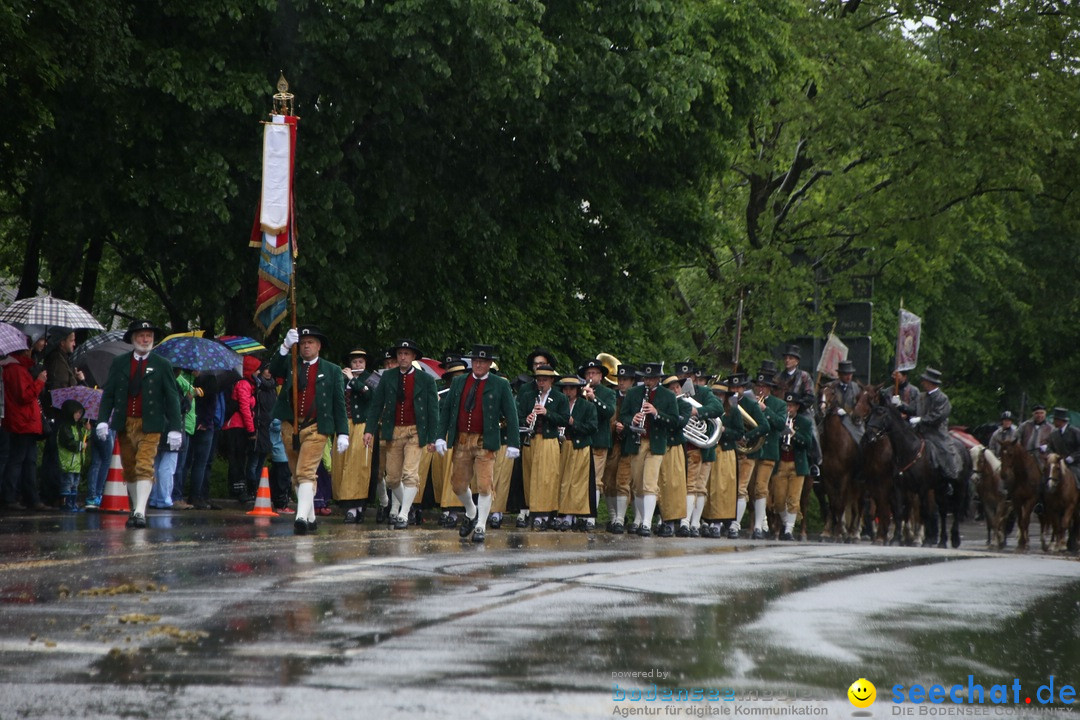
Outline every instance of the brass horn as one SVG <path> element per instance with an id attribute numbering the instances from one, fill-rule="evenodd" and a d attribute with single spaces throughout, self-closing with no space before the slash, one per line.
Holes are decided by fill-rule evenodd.
<path id="1" fill-rule="evenodd" d="M 615 379 L 618 366 L 622 364 L 616 357 L 610 354 L 601 352 L 596 357 L 606 369 L 605 382 L 612 386 L 618 385 Z"/>

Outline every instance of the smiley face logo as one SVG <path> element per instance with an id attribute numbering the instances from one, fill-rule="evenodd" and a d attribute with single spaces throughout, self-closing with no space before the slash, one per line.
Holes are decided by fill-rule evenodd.
<path id="1" fill-rule="evenodd" d="M 851 685 L 848 689 L 848 697 L 853 706 L 860 708 L 866 708 L 873 704 L 876 698 L 876 688 L 871 682 L 864 678 L 860 678 Z"/>

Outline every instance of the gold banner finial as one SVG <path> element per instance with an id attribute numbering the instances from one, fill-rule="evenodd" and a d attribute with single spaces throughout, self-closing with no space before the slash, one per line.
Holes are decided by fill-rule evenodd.
<path id="1" fill-rule="evenodd" d="M 280 115 L 294 115 L 293 106 L 294 94 L 288 92 L 289 85 L 282 72 L 279 77 L 276 87 L 278 92 L 273 95 L 273 114 Z"/>

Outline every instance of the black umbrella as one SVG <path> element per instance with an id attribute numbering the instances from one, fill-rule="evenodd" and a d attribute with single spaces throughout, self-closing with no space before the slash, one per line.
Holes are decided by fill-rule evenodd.
<path id="1" fill-rule="evenodd" d="M 87 385 L 91 386 L 102 387 L 107 380 L 109 368 L 114 358 L 119 355 L 133 350 L 133 345 L 118 340 L 101 344 L 82 354 L 76 361 L 76 366 L 84 370 Z"/>

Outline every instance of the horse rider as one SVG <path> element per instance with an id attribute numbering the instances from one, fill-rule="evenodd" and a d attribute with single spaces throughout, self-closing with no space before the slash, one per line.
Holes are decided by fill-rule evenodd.
<path id="1" fill-rule="evenodd" d="M 958 445 L 949 434 L 948 420 L 951 409 L 951 404 L 946 394 L 941 390 L 942 378 L 940 371 L 929 366 L 919 379 L 923 389 L 914 408 L 902 405 L 898 395 L 889 401 L 909 416 L 909 422 L 922 436 L 930 450 L 930 457 L 933 465 L 947 481 L 947 493 L 952 493 L 954 484 L 959 478 L 963 466 Z"/>
<path id="2" fill-rule="evenodd" d="M 1017 442 L 1020 436 L 1019 429 L 1013 424 L 1013 415 L 1010 411 L 1006 410 L 1001 413 L 999 427 L 995 429 L 988 443 L 989 448 L 994 455 L 1000 457 L 1001 451 L 1001 446 L 1003 442 Z"/>
<path id="3" fill-rule="evenodd" d="M 1048 444 L 1048 439 L 1054 428 L 1047 420 L 1046 406 L 1037 403 L 1033 408 L 1032 417 L 1019 425 L 1019 440 L 1023 448 L 1035 457 L 1041 469 L 1045 466 L 1045 454 L 1039 448 Z"/>
<path id="4" fill-rule="evenodd" d="M 1062 407 L 1055 407 L 1053 418 L 1054 430 L 1050 433 L 1047 443 L 1039 449 L 1044 452 L 1048 451 L 1057 455 L 1076 473 L 1075 465 L 1080 461 L 1080 429 L 1072 425 L 1069 411 Z"/>
<path id="5" fill-rule="evenodd" d="M 909 370 L 896 368 L 891 375 L 895 383 L 882 391 L 886 400 L 891 402 L 892 397 L 900 397 L 901 409 L 905 406 L 914 407 L 917 403 L 919 394 L 919 390 L 909 382 Z"/>
<path id="6" fill-rule="evenodd" d="M 861 439 L 865 429 L 861 423 L 855 422 L 853 412 L 855 405 L 862 390 L 861 384 L 853 378 L 855 368 L 852 362 L 845 360 L 838 363 L 838 379 L 831 382 L 827 386 L 832 392 L 837 412 L 842 418 L 843 425 L 857 444 Z"/>

